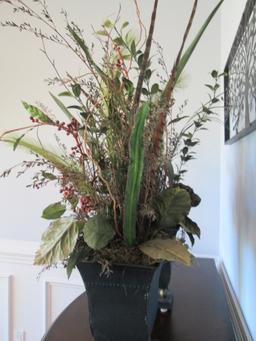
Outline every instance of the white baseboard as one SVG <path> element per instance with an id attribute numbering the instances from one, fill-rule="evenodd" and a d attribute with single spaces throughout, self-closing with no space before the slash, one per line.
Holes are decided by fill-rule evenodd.
<path id="1" fill-rule="evenodd" d="M 236 337 L 237 341 L 253 341 L 249 328 L 247 324 L 239 303 L 231 283 L 226 269 L 224 263 L 221 261 L 218 268 L 221 277 L 223 282 L 226 298 L 230 313 L 231 319 Z"/>

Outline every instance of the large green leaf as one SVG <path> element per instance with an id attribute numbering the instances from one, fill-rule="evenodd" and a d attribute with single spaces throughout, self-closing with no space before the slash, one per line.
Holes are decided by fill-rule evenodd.
<path id="1" fill-rule="evenodd" d="M 162 191 L 157 200 L 156 204 L 159 214 L 159 223 L 161 228 L 166 228 L 166 229 L 174 227 L 181 223 L 188 214 L 190 210 L 191 206 L 191 201 L 189 193 L 185 190 L 178 187 L 174 188 L 170 188 Z"/>
<path id="2" fill-rule="evenodd" d="M 200 204 L 201 200 L 201 198 L 194 192 L 192 188 L 188 186 L 181 183 L 179 183 L 178 186 L 179 187 L 185 190 L 189 193 L 191 201 L 191 206 L 194 207 L 198 206 Z"/>
<path id="3" fill-rule="evenodd" d="M 42 213 L 42 218 L 47 219 L 55 219 L 59 218 L 64 214 L 66 210 L 66 206 L 60 202 L 55 203 L 51 204 L 44 209 Z"/>
<path id="4" fill-rule="evenodd" d="M 128 245 L 133 245 L 136 240 L 136 232 L 137 210 L 137 206 L 140 192 L 141 180 L 143 172 L 144 162 L 144 155 L 143 136 L 145 123 L 150 109 L 148 103 L 144 103 L 139 110 L 136 116 L 136 120 L 135 125 L 131 134 L 130 143 L 129 155 L 130 161 L 128 170 L 126 187 L 125 194 L 125 206 L 124 221 L 123 230 L 124 238 Z"/>
<path id="5" fill-rule="evenodd" d="M 48 123 L 50 124 L 54 122 L 42 111 L 42 110 L 35 106 L 31 105 L 26 102 L 23 101 L 22 103 L 24 107 L 30 115 L 32 117 L 39 120 L 39 121 L 44 123 Z"/>
<path id="6" fill-rule="evenodd" d="M 115 233 L 114 229 L 113 229 L 112 225 L 107 218 L 99 214 L 91 218 L 85 223 L 83 231 L 84 235 L 84 239 L 88 246 L 95 250 L 101 249 L 102 248 L 106 246 L 110 240 L 114 237 Z"/>
<path id="7" fill-rule="evenodd" d="M 208 17 L 199 31 L 188 48 L 187 49 L 182 56 L 177 68 L 176 77 L 176 82 L 175 80 L 176 84 L 182 72 L 190 58 L 193 52 L 201 38 L 204 32 L 212 19 L 224 0 L 221 0 L 213 10 Z"/>
<path id="8" fill-rule="evenodd" d="M 54 220 L 49 226 L 46 232 L 42 236 L 41 245 L 35 256 L 34 263 L 36 265 L 51 265 L 67 258 L 73 250 L 75 246 L 77 240 L 79 229 L 79 222 L 71 218 L 59 218 L 61 219 Z"/>
<path id="9" fill-rule="evenodd" d="M 186 265 L 191 265 L 192 259 L 192 255 L 188 251 L 186 247 L 179 241 L 174 239 L 154 239 L 146 242 L 140 245 L 139 247 L 142 252 L 148 256 L 156 260 L 179 261 Z"/>

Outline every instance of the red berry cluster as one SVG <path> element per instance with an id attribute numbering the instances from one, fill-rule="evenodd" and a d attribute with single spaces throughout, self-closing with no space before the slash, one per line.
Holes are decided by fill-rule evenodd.
<path id="1" fill-rule="evenodd" d="M 74 118 L 72 118 L 71 123 L 67 124 L 65 122 L 61 122 L 57 120 L 55 123 L 58 128 L 59 131 L 62 130 L 66 131 L 67 136 L 68 135 L 72 134 L 76 139 L 78 136 L 79 122 Z"/>
<path id="2" fill-rule="evenodd" d="M 92 201 L 90 197 L 91 196 L 83 196 L 80 198 L 80 202 L 81 210 L 83 213 L 87 213 L 87 214 L 93 210 L 94 206 Z"/>
<path id="3" fill-rule="evenodd" d="M 73 156 L 77 154 L 80 154 L 81 153 L 81 149 L 80 149 L 82 145 L 82 143 L 79 143 L 79 144 L 73 147 L 71 147 L 72 152 L 71 155 L 73 155 Z"/>
<path id="4" fill-rule="evenodd" d="M 67 199 L 69 199 L 73 197 L 75 192 L 75 189 L 73 185 L 67 185 L 65 186 L 60 189 L 60 193 L 62 193 L 64 198 Z"/>
<path id="5" fill-rule="evenodd" d="M 39 119 L 37 119 L 31 116 L 30 119 L 33 123 L 39 123 L 40 122 Z"/>

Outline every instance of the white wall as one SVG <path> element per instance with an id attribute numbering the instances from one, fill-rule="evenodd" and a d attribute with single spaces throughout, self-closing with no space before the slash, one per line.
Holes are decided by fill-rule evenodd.
<path id="1" fill-rule="evenodd" d="M 66 273 L 62 268 L 45 271 L 38 276 L 42 269 L 38 267 L 33 266 L 33 253 L 39 245 L 35 242 L 30 242 L 9 240 L 0 241 L 0 341 L 39 341 L 50 326 L 67 305 L 85 290 L 79 274 L 75 270 L 72 274 L 70 280 L 67 280 Z"/>
<path id="2" fill-rule="evenodd" d="M 222 145 L 221 170 L 221 204 L 220 245 L 220 253 L 223 260 L 232 284 L 254 339 L 256 339 L 256 316 L 255 312 L 256 302 L 255 290 L 256 286 L 256 208 L 255 204 L 256 200 L 256 154 L 255 150 L 256 142 L 256 131 L 231 145 Z M 244 9 L 246 1 L 244 0 L 235 1 L 231 0 L 224 0 L 221 22 L 221 56 L 222 68 L 224 68 L 232 44 Z M 222 133 L 222 141 L 224 140 Z"/>

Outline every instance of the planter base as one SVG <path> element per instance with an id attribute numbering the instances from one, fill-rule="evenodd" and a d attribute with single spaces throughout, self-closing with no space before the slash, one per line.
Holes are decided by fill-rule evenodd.
<path id="1" fill-rule="evenodd" d="M 96 341 L 149 341 L 154 324 L 157 311 L 159 307 L 158 303 L 159 295 L 159 281 L 162 267 L 162 263 L 156 268 L 152 267 L 130 266 L 121 266 L 117 265 L 110 268 L 114 270 L 108 278 L 104 275 L 100 276 L 101 270 L 101 265 L 94 263 L 79 263 L 78 269 L 83 279 L 86 288 L 88 299 L 90 325 L 92 334 Z"/>

